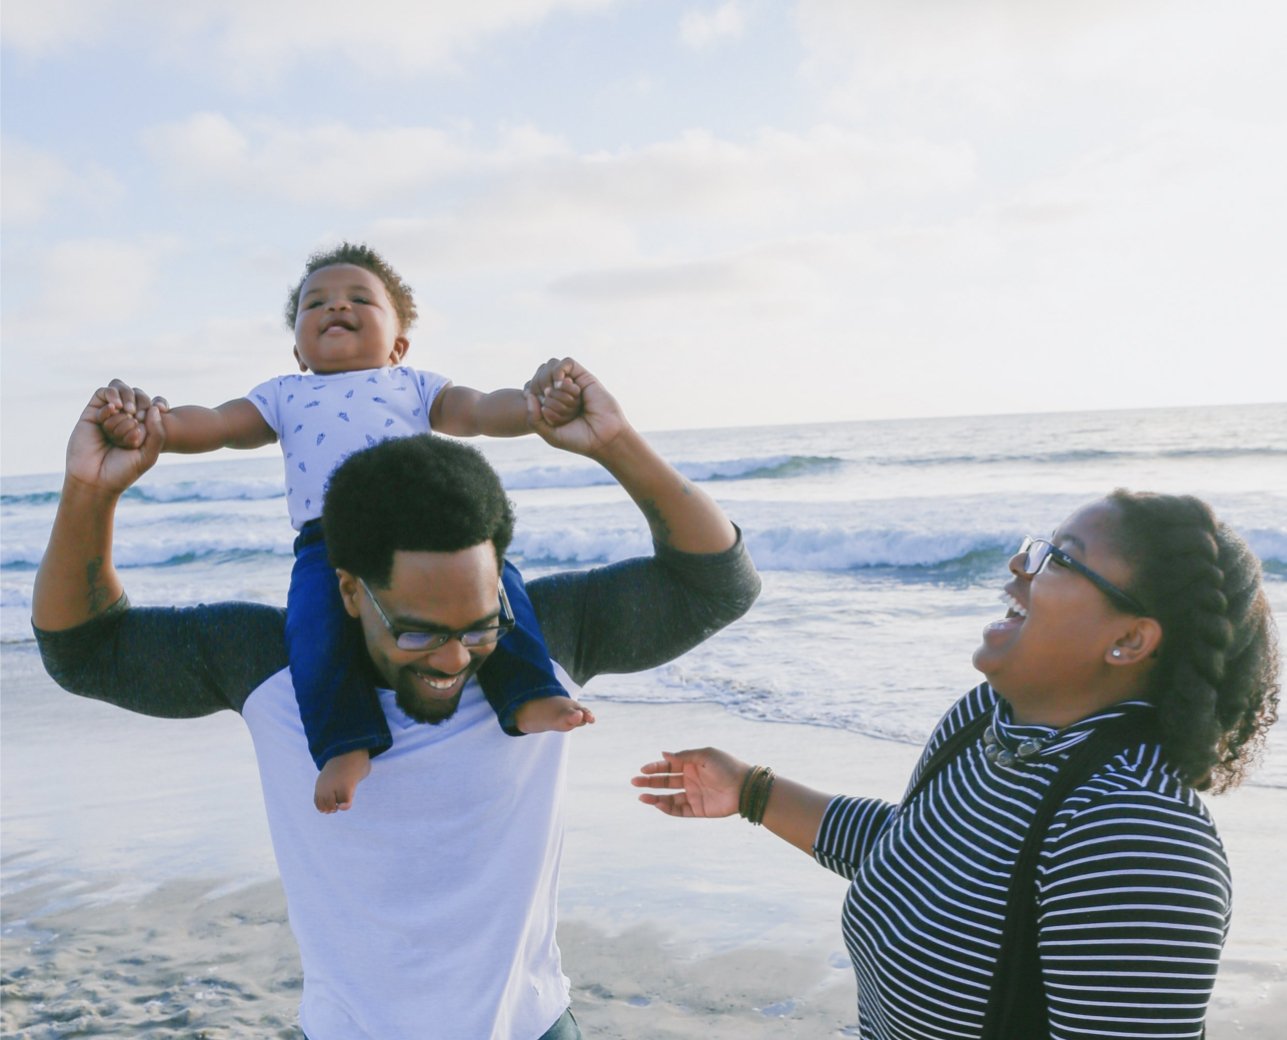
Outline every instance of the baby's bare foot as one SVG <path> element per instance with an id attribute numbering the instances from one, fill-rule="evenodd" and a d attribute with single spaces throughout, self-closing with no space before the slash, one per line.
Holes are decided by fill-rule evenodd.
<path id="1" fill-rule="evenodd" d="M 315 787 L 314 802 L 318 811 L 327 814 L 351 808 L 357 785 L 371 772 L 370 755 L 364 748 L 332 757 L 326 762 L 319 774 Z"/>
<path id="2" fill-rule="evenodd" d="M 591 711 L 569 697 L 552 696 L 531 700 L 519 706 L 515 713 L 515 725 L 521 732 L 529 734 L 554 731 L 567 732 L 596 721 Z"/>

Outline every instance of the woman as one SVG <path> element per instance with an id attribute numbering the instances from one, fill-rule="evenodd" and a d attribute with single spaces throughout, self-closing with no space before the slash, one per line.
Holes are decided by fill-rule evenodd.
<path id="1" fill-rule="evenodd" d="M 680 752 L 644 766 L 634 785 L 654 789 L 639 798 L 673 816 L 721 817 L 740 812 L 852 881 L 841 924 L 858 979 L 860 1035 L 869 1040 L 1049 1036 L 1199 1037 L 1228 924 L 1231 892 L 1227 861 L 1214 827 L 1195 791 L 1226 791 L 1239 783 L 1276 717 L 1278 661 L 1275 632 L 1254 554 L 1196 498 L 1117 492 L 1076 512 L 1047 540 L 1027 541 L 1010 560 L 1004 617 L 987 625 L 972 661 L 988 680 L 962 698 L 936 727 L 902 803 L 825 795 L 711 748 Z M 1024 957 L 1024 926 L 1035 936 L 1032 955 Z"/>

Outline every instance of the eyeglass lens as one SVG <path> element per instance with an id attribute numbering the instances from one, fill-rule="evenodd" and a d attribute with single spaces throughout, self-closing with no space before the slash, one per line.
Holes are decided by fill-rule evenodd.
<path id="1" fill-rule="evenodd" d="M 500 626 L 454 633 L 405 632 L 400 634 L 396 641 L 400 649 L 409 650 L 431 650 L 439 648 L 454 638 L 467 648 L 489 645 L 499 641 L 508 630 L 508 626 Z"/>
<path id="2" fill-rule="evenodd" d="M 1025 575 L 1034 576 L 1040 572 L 1050 554 L 1052 546 L 1048 542 L 1026 538 L 1020 547 L 1025 556 L 1024 568 Z"/>

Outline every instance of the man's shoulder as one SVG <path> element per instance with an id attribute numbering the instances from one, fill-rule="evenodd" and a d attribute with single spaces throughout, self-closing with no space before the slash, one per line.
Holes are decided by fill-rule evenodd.
<path id="1" fill-rule="evenodd" d="M 529 594 L 551 656 L 564 664 L 578 684 L 605 672 L 635 672 L 658 666 L 688 651 L 747 612 L 758 594 L 761 582 L 739 534 L 733 546 L 719 553 L 687 553 L 656 544 L 654 555 L 621 561 L 584 571 L 559 573 L 539 578 L 528 585 Z"/>
<path id="2" fill-rule="evenodd" d="M 35 631 L 40 650 L 49 674 L 66 689 L 148 714 L 175 717 L 199 715 L 229 707 L 239 711 L 248 695 L 263 681 L 287 665 L 283 609 L 258 603 L 228 602 L 181 607 L 136 607 L 123 597 L 101 615 L 75 628 L 57 632 Z"/>
<path id="3" fill-rule="evenodd" d="M 236 710 L 240 710 L 247 696 L 264 681 L 288 665 L 285 629 L 286 610 L 282 607 L 242 601 L 227 601 L 182 608 L 136 608 L 146 626 L 153 627 L 157 638 L 164 638 L 167 632 L 191 652 L 200 654 L 199 664 Z"/>

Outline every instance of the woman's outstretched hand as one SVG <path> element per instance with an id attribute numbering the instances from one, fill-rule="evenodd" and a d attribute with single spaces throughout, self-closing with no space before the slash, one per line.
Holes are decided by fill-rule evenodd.
<path id="1" fill-rule="evenodd" d="M 730 816 L 738 812 L 740 791 L 750 766 L 718 749 L 705 748 L 672 753 L 663 751 L 661 760 L 645 764 L 631 781 L 633 786 L 652 789 L 639 795 L 639 800 L 669 815 L 693 818 L 716 818 Z"/>

